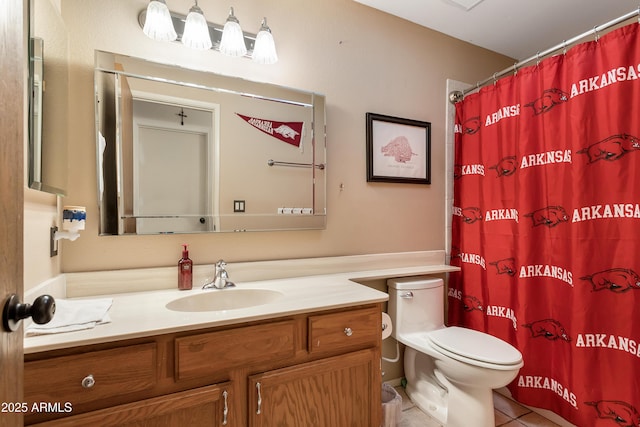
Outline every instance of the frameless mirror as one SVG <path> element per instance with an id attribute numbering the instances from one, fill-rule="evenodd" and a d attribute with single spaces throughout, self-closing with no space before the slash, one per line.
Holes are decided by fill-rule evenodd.
<path id="1" fill-rule="evenodd" d="M 29 84 L 30 88 L 29 105 L 28 184 L 30 188 L 61 195 L 65 194 L 67 178 L 67 136 L 68 64 L 67 31 L 59 12 L 50 1 L 33 1 L 29 3 L 30 11 L 29 31 L 30 35 L 29 52 Z"/>
<path id="2" fill-rule="evenodd" d="M 148 61 L 119 54 L 97 51 L 95 65 L 97 166 L 100 234 L 111 235 L 318 229 L 324 228 L 326 216 L 325 159 L 325 96 L 310 92 Z"/>

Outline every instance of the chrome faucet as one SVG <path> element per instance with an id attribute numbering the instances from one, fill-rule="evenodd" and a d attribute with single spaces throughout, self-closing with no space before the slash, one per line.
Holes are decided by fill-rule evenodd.
<path id="1" fill-rule="evenodd" d="M 228 280 L 229 276 L 225 268 L 227 263 L 222 260 L 218 260 L 215 266 L 215 278 L 210 282 L 204 284 L 203 289 L 211 289 L 213 288 L 218 289 L 222 289 L 235 286 L 235 284 Z"/>

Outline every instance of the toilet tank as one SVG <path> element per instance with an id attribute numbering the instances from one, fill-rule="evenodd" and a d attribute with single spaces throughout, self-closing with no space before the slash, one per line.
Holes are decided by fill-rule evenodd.
<path id="1" fill-rule="evenodd" d="M 393 323 L 393 329 L 392 336 L 397 339 L 398 334 L 430 331 L 444 327 L 444 285 L 442 279 L 425 276 L 391 279 L 387 280 L 389 299 L 387 311 Z"/>

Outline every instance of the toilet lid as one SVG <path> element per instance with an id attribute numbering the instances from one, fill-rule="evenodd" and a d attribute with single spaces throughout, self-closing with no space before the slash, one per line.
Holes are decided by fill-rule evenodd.
<path id="1" fill-rule="evenodd" d="M 458 327 L 448 327 L 430 332 L 428 335 L 433 345 L 455 355 L 459 355 L 469 359 L 500 365 L 514 365 L 522 362 L 522 355 L 517 349 L 506 342 L 488 334 L 466 328 Z"/>

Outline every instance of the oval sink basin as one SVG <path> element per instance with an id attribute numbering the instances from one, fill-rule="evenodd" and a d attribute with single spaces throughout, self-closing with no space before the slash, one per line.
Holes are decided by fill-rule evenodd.
<path id="1" fill-rule="evenodd" d="M 212 290 L 205 292 L 180 298 L 169 302 L 166 306 L 169 310 L 187 312 L 222 311 L 253 307 L 270 303 L 278 300 L 284 296 L 281 292 L 264 289 L 239 289 L 234 289 Z"/>

